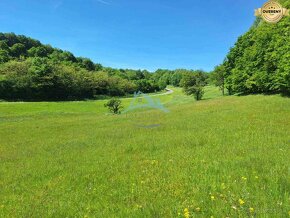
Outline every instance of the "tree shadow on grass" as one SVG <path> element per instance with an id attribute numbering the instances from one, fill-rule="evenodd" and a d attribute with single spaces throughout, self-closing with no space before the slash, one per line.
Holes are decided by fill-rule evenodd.
<path id="1" fill-rule="evenodd" d="M 260 92 L 257 92 L 253 93 L 237 93 L 232 96 L 244 97 L 242 96 L 258 95 L 271 96 L 276 95 L 280 95 L 281 97 L 290 98 L 290 93 L 286 93 L 272 92 L 265 92 L 267 93 Z"/>

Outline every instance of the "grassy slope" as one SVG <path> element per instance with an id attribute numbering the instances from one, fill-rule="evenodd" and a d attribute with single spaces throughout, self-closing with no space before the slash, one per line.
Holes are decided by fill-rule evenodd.
<path id="1" fill-rule="evenodd" d="M 197 103 L 189 97 L 184 96 L 178 88 L 173 95 L 157 97 L 172 111 L 165 115 L 155 111 L 140 112 L 135 116 L 116 116 L 106 115 L 106 111 L 103 107 L 104 101 L 53 103 L 0 103 L 0 217 L 95 217 L 175 217 L 182 216 L 186 207 L 192 217 L 239 217 L 249 217 L 249 207 L 253 208 L 258 217 L 287 217 L 289 209 L 289 178 L 290 112 L 290 99 L 277 96 L 265 96 L 261 95 L 237 97 L 238 96 L 221 97 L 216 89 L 207 86 L 206 99 Z M 137 118 L 163 123 L 159 128 L 149 129 L 138 128 L 130 122 Z M 239 198 L 245 202 L 242 206 Z M 128 105 L 130 100 L 123 100 Z"/>

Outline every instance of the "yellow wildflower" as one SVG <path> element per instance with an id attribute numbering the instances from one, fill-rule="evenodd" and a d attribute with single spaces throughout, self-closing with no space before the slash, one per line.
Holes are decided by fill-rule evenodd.
<path id="1" fill-rule="evenodd" d="M 239 203 L 240 205 L 244 205 L 245 203 L 245 201 L 241 199 L 239 199 Z"/>
<path id="2" fill-rule="evenodd" d="M 188 208 L 185 208 L 184 211 L 184 216 L 185 218 L 189 218 L 190 214 Z"/>
<path id="3" fill-rule="evenodd" d="M 254 213 L 254 208 L 250 207 L 252 208 L 249 208 L 250 213 Z"/>
<path id="4" fill-rule="evenodd" d="M 211 199 L 212 201 L 215 200 L 215 196 L 211 196 Z"/>

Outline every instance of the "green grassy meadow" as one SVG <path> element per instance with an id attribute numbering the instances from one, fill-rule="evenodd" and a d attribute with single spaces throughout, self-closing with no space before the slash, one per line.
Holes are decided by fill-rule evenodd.
<path id="1" fill-rule="evenodd" d="M 193 97 L 185 96 L 179 88 L 171 88 L 175 91 L 172 95 L 156 96 L 171 112 L 165 114 L 155 110 L 149 110 L 133 112 L 128 115 L 108 115 L 104 106 L 105 100 L 76 102 L 0 103 L 0 217 L 133 217 L 212 217 L 216 218 L 235 217 L 289 217 L 290 209 L 289 204 L 290 168 L 289 163 L 290 149 L 290 99 L 278 95 L 222 96 L 217 88 L 207 87 L 204 100 L 196 102 Z M 138 128 L 131 119 L 135 119 L 162 124 L 157 128 Z M 123 99 L 124 104 L 127 108 L 132 99 Z"/>

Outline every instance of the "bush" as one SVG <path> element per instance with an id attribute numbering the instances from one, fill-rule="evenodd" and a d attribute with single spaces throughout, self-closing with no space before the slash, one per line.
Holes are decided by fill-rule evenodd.
<path id="1" fill-rule="evenodd" d="M 107 102 L 104 106 L 108 108 L 111 113 L 115 114 L 119 114 L 121 113 L 121 109 L 123 108 L 121 100 L 113 98 Z"/>

